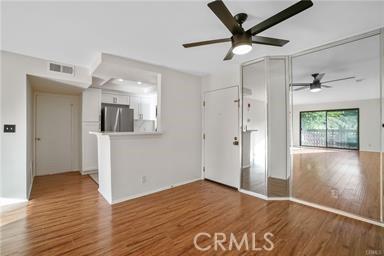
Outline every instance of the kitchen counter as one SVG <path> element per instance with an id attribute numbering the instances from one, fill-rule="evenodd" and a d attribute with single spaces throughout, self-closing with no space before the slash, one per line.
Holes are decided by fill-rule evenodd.
<path id="1" fill-rule="evenodd" d="M 146 135 L 160 135 L 163 133 L 158 131 L 156 132 L 90 132 L 90 134 L 97 135 L 101 135 L 118 136 L 129 136 Z"/>

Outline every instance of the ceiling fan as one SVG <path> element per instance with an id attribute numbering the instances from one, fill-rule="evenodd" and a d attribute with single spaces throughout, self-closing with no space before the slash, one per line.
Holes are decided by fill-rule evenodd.
<path id="1" fill-rule="evenodd" d="M 321 82 L 322 79 L 325 75 L 325 73 L 315 73 L 311 75 L 313 78 L 313 79 L 312 83 L 292 83 L 291 86 L 295 86 L 300 87 L 293 90 L 296 91 L 298 91 L 308 89 L 308 87 L 311 92 L 318 92 L 322 90 L 322 88 L 332 88 L 332 86 L 324 84 L 329 83 L 340 81 L 352 79 L 355 79 L 355 77 L 348 77 L 332 80 Z"/>
<path id="2" fill-rule="evenodd" d="M 232 46 L 223 60 L 229 60 L 233 58 L 234 54 L 239 55 L 245 54 L 252 50 L 252 44 L 260 44 L 274 46 L 282 46 L 289 42 L 288 40 L 258 36 L 256 35 L 283 21 L 305 10 L 313 5 L 312 1 L 308 0 L 302 0 L 282 11 L 245 31 L 242 25 L 246 20 L 248 16 L 246 13 L 240 13 L 233 16 L 221 0 L 218 0 L 208 3 L 208 6 L 228 29 L 232 35 L 230 38 L 217 39 L 185 44 L 182 45 L 186 48 L 225 42 L 231 42 Z"/>

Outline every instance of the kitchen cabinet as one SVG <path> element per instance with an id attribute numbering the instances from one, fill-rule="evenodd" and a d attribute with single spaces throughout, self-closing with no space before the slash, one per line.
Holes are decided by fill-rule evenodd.
<path id="1" fill-rule="evenodd" d="M 130 104 L 129 100 L 129 96 L 127 95 L 122 94 L 106 93 L 103 92 L 101 102 L 104 103 L 117 104 L 128 105 Z"/>
<path id="2" fill-rule="evenodd" d="M 101 105 L 101 89 L 93 88 L 89 88 L 82 92 L 82 121 L 85 122 L 99 122 L 99 118 Z"/>
<path id="3" fill-rule="evenodd" d="M 137 119 L 146 120 L 156 120 L 156 114 L 157 100 L 156 95 L 152 95 L 154 96 L 130 96 L 130 108 L 134 108 L 134 119 L 139 120 Z"/>

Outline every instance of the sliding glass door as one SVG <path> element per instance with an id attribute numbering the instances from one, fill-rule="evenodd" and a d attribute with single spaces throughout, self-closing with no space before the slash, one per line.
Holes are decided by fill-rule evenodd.
<path id="1" fill-rule="evenodd" d="M 304 146 L 321 147 L 347 149 L 359 149 L 359 109 L 342 109 L 340 110 L 304 111 L 300 113 L 300 145 Z"/>

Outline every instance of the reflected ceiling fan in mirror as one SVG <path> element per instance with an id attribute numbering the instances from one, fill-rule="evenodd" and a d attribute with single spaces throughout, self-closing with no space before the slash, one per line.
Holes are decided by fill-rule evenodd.
<path id="1" fill-rule="evenodd" d="M 218 0 L 213 2 L 208 3 L 208 6 L 233 35 L 229 38 L 226 38 L 183 44 L 185 48 L 193 47 L 226 42 L 231 42 L 232 46 L 223 60 L 229 60 L 233 58 L 234 54 L 241 55 L 248 53 L 252 50 L 252 44 L 260 44 L 274 46 L 282 46 L 289 42 L 288 40 L 266 37 L 256 35 L 283 21 L 309 8 L 314 4 L 309 0 L 302 0 L 282 11 L 245 31 L 242 25 L 246 20 L 248 16 L 246 13 L 240 13 L 233 16 L 221 0 Z"/>
<path id="2" fill-rule="evenodd" d="M 315 73 L 311 75 L 313 77 L 313 81 L 310 83 L 292 83 L 291 86 L 298 87 L 300 88 L 295 88 L 294 91 L 299 91 L 303 90 L 308 89 L 312 92 L 318 92 L 322 90 L 322 88 L 332 88 L 332 86 L 326 84 L 330 83 L 335 82 L 352 79 L 355 79 L 355 77 L 348 77 L 332 80 L 327 81 L 323 82 L 321 81 L 325 75 L 325 73 Z"/>

